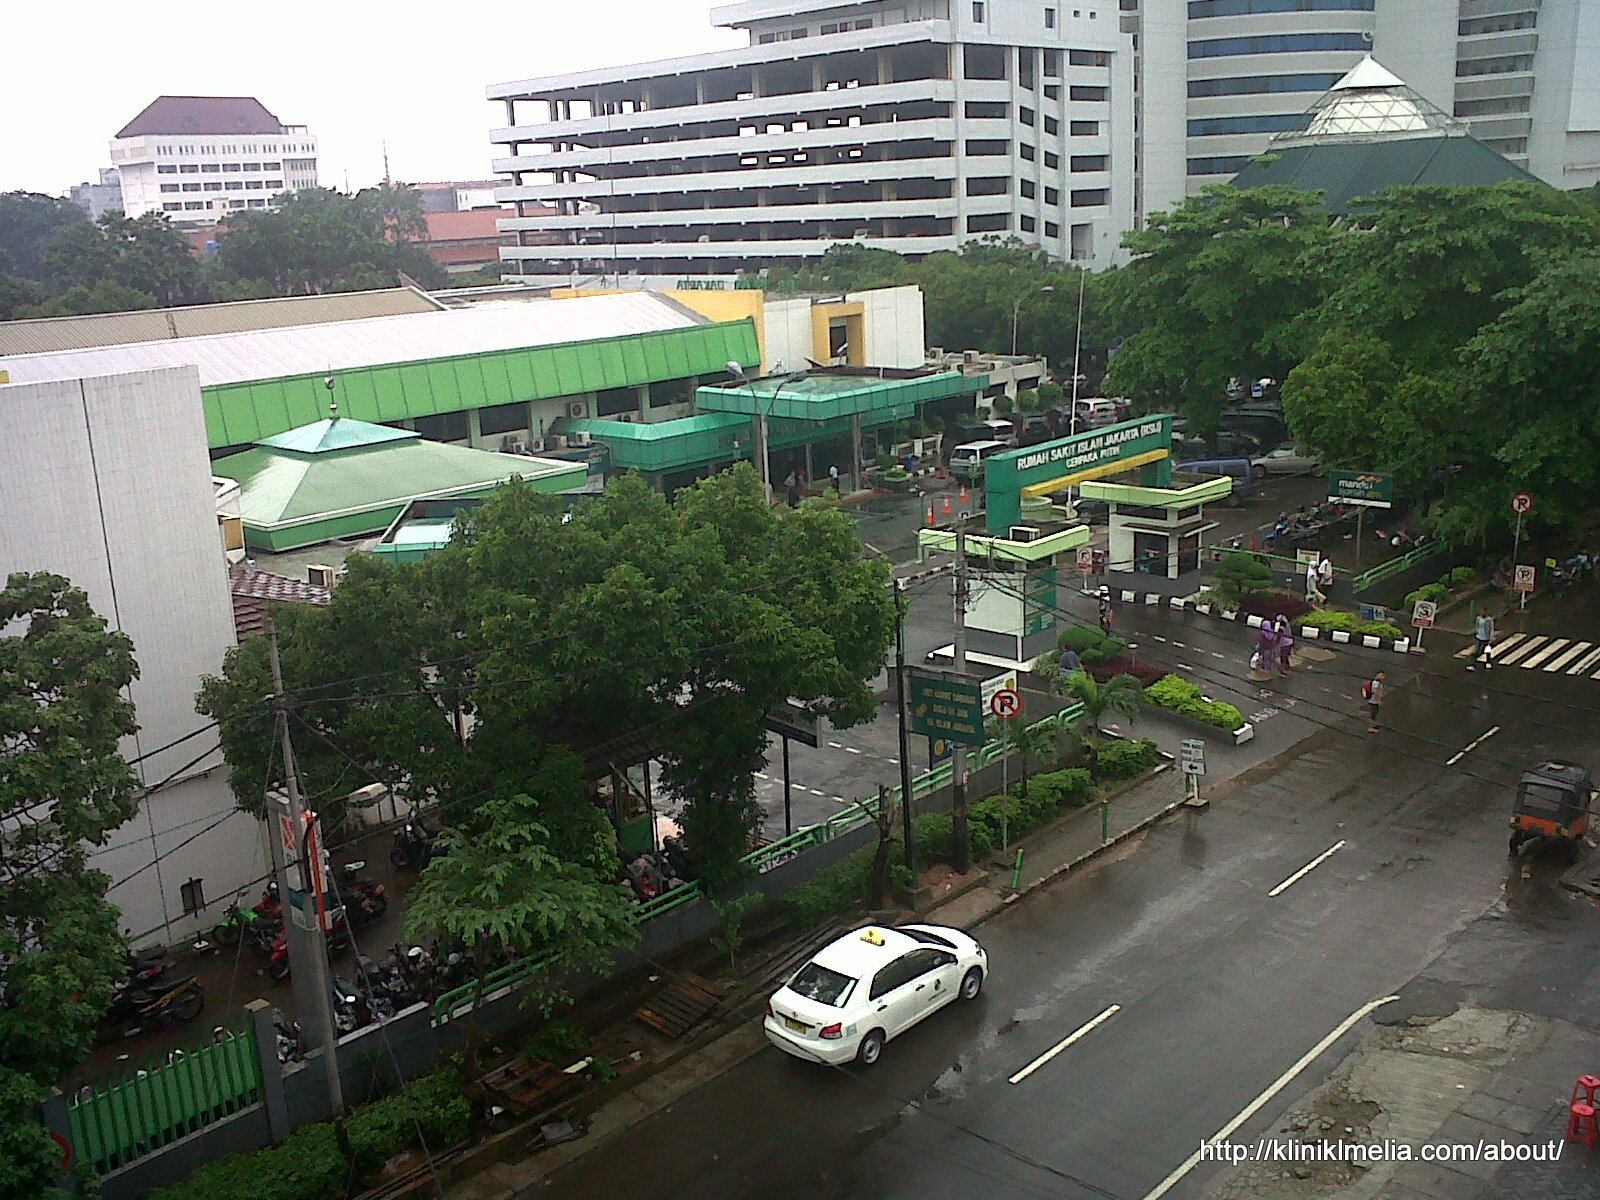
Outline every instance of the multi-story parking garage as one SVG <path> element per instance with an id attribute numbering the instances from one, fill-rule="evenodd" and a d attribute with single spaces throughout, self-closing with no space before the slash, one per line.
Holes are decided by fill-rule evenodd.
<path id="1" fill-rule="evenodd" d="M 914 255 L 955 248 L 972 237 L 1015 236 L 1056 258 L 1107 265 L 1132 221 L 1132 69 L 1111 0 L 1089 0 L 1085 8 L 1032 0 L 750 0 L 713 11 L 715 24 L 748 30 L 749 46 L 687 58 L 513 82 L 491 87 L 488 95 L 505 103 L 506 125 L 490 134 L 508 153 L 493 164 L 513 182 L 496 194 L 520 210 L 501 224 L 525 243 L 503 248 L 501 257 L 521 263 L 521 277 L 542 284 L 599 276 L 726 276 L 818 258 L 831 243 L 854 242 Z M 550 203 L 559 213 L 535 217 L 524 210 Z M 557 244 L 532 244 L 535 235 L 554 232 Z"/>

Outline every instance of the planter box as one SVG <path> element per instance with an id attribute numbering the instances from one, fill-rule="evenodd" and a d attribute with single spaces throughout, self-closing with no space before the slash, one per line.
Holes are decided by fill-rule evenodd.
<path id="1" fill-rule="evenodd" d="M 1152 711 L 1170 719 L 1180 725 L 1212 739 L 1221 739 L 1235 746 L 1243 744 L 1253 739 L 1254 733 L 1253 727 L 1248 721 L 1236 731 L 1230 731 L 1221 727 L 1204 722 L 1173 710 L 1156 705 L 1151 704 L 1147 707 Z"/>

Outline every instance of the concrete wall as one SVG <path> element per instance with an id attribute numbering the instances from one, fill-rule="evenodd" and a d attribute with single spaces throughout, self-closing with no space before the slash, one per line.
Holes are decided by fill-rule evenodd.
<path id="1" fill-rule="evenodd" d="M 221 550 L 196 368 L 183 366 L 93 378 L 0 386 L 0 493 L 7 515 L 0 527 L 0 573 L 54 571 L 85 590 L 99 615 L 133 640 L 141 676 L 129 687 L 140 729 L 121 746 L 140 777 L 149 788 L 173 778 L 185 781 L 151 795 L 137 818 L 113 834 L 110 846 L 94 854 L 94 865 L 127 883 L 112 889 L 111 899 L 123 909 L 125 930 L 137 941 L 178 939 L 215 920 L 235 889 L 260 872 L 256 823 L 235 811 L 214 731 L 155 752 L 207 723 L 193 709 L 202 674 L 218 672 L 235 636 L 225 560 Z M 190 877 L 203 878 L 208 911 L 185 918 L 178 889 Z M 164 851 L 174 856 L 150 865 Z"/>

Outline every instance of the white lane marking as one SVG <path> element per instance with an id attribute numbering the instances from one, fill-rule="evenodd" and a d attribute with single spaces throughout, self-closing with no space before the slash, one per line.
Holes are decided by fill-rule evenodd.
<path id="1" fill-rule="evenodd" d="M 1213 657 L 1219 659 L 1225 658 L 1224 654 L 1217 652 L 1211 652 Z"/>
<path id="2" fill-rule="evenodd" d="M 1014 1085 L 1023 1080 L 1119 1011 L 1121 1006 L 1117 1004 L 1112 1004 L 1018 1072 L 1010 1077 L 1008 1082 Z"/>
<path id="3" fill-rule="evenodd" d="M 1326 860 L 1346 844 L 1346 840 L 1342 839 L 1276 886 L 1268 893 L 1269 897 L 1276 897 Z"/>
<path id="4" fill-rule="evenodd" d="M 1553 672 L 1564 668 L 1590 648 L 1594 644 L 1584 641 L 1575 643 L 1573 647 L 1544 665 L 1543 670 L 1547 672 Z"/>
<path id="5" fill-rule="evenodd" d="M 1600 648 L 1597 648 L 1565 672 L 1569 675 L 1579 675 L 1588 671 L 1600 658 Z"/>
<path id="6" fill-rule="evenodd" d="M 843 744 L 835 741 L 829 741 L 828 745 L 833 748 L 839 748 L 841 749 L 846 748 Z"/>
<path id="7" fill-rule="evenodd" d="M 1527 635 L 1522 633 L 1514 633 L 1497 643 L 1492 643 L 1489 652 L 1490 659 L 1497 661 L 1510 649 L 1519 642 L 1525 639 Z"/>
<path id="8" fill-rule="evenodd" d="M 1474 655 L 1477 649 L 1476 642 L 1456 652 L 1454 657 L 1458 659 L 1465 659 Z"/>
<path id="9" fill-rule="evenodd" d="M 1546 636 L 1540 635 L 1538 636 L 1531 636 L 1509 654 L 1504 652 L 1493 655 L 1496 664 L 1510 665 L 1523 655 L 1549 640 Z"/>
<path id="10" fill-rule="evenodd" d="M 1276 1080 L 1208 1141 L 1213 1144 L 1224 1142 L 1341 1037 L 1377 1008 L 1397 999 L 1398 995 L 1389 995 L 1367 1003 L 1346 1018 Z M 1200 1162 L 1202 1151 L 1197 1149 L 1158 1185 L 1144 1196 L 1142 1200 L 1160 1200 Z"/>
<path id="11" fill-rule="evenodd" d="M 898 766 L 900 760 L 896 758 L 890 758 L 885 760 L 889 764 Z"/>
<path id="12" fill-rule="evenodd" d="M 760 772 L 755 772 L 754 775 L 755 778 L 763 780 L 768 780 L 769 776 L 764 773 Z"/>
<path id="13" fill-rule="evenodd" d="M 1501 730 L 1501 726 L 1495 725 L 1470 743 L 1448 760 L 1445 765 L 1452 766 L 1464 756 L 1490 737 Z"/>
<path id="14" fill-rule="evenodd" d="M 1547 645 L 1531 656 L 1522 661 L 1518 665 L 1527 669 L 1532 669 L 1565 646 L 1570 645 L 1570 639 L 1562 638 L 1553 640 Z"/>
<path id="15" fill-rule="evenodd" d="M 812 788 L 808 789 L 801 789 L 808 791 L 812 794 L 818 796 L 826 796 L 829 794 L 817 789 Z"/>
<path id="16" fill-rule="evenodd" d="M 845 796 L 835 795 L 830 798 L 839 803 L 852 803 Z"/>
<path id="17" fill-rule="evenodd" d="M 847 752 L 858 755 L 862 753 L 860 749 L 854 747 L 846 746 L 844 748 Z"/>

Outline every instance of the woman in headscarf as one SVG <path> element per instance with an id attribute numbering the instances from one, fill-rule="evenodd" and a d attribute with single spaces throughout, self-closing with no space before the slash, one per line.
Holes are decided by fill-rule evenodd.
<path id="1" fill-rule="evenodd" d="M 1258 640 L 1252 659 L 1252 666 L 1256 669 L 1269 674 L 1275 670 L 1277 659 L 1277 635 L 1272 622 L 1264 619 L 1259 628 Z"/>
<path id="2" fill-rule="evenodd" d="M 1281 675 L 1288 676 L 1291 672 L 1291 656 L 1294 643 L 1292 628 L 1286 615 L 1279 613 L 1274 622 L 1274 630 L 1278 652 L 1278 667 Z"/>

